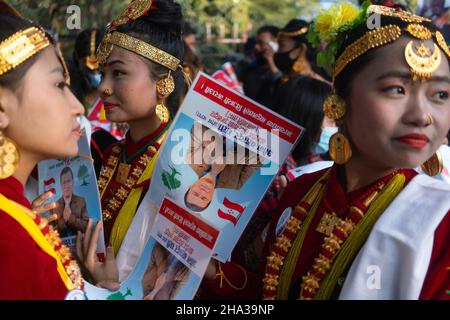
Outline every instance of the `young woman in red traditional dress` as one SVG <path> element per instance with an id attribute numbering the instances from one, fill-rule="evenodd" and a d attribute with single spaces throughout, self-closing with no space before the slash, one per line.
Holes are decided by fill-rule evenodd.
<path id="1" fill-rule="evenodd" d="M 313 299 L 449 299 L 450 279 L 450 231 L 450 187 L 426 175 L 420 175 L 413 169 L 420 166 L 430 175 L 436 175 L 442 167 L 437 150 L 442 143 L 450 127 L 450 52 L 441 33 L 430 21 L 396 7 L 374 6 L 365 3 L 360 10 L 346 4 L 337 5 L 319 15 L 311 27 L 309 39 L 324 50 L 318 60 L 332 73 L 335 93 L 324 104 L 325 114 L 339 123 L 340 131 L 330 139 L 330 154 L 335 162 L 331 168 L 303 176 L 289 184 L 284 192 L 266 239 L 266 263 L 259 274 L 253 274 L 231 263 L 223 264 L 211 263 L 202 290 L 203 295 L 216 298 Z"/>
<path id="2" fill-rule="evenodd" d="M 69 291 L 83 288 L 83 280 L 77 264 L 71 258 L 69 249 L 63 245 L 57 233 L 48 226 L 48 221 L 34 211 L 24 195 L 24 186 L 29 175 L 39 161 L 46 159 L 75 156 L 78 149 L 77 142 L 80 136 L 80 126 L 76 118 L 85 112 L 82 106 L 68 88 L 68 74 L 63 60 L 52 39 L 38 26 L 23 18 L 14 10 L 1 1 L 0 6 L 0 299 L 64 299 Z"/>
<path id="3" fill-rule="evenodd" d="M 129 129 L 124 140 L 114 144 L 105 151 L 103 169 L 98 180 L 103 215 L 105 238 L 115 252 L 120 281 L 125 279 L 134 266 L 149 237 L 151 221 L 142 223 L 142 219 L 150 215 L 149 201 L 143 200 L 148 190 L 158 152 L 171 122 L 170 112 L 165 104 L 168 98 L 179 101 L 173 90 L 183 87 L 183 77 L 182 60 L 184 47 L 181 36 L 182 13 L 180 5 L 171 0 L 149 1 L 133 1 L 109 26 L 103 41 L 98 50 L 98 56 L 102 65 L 103 78 L 99 88 L 105 106 L 106 116 L 109 121 L 129 124 Z M 98 225 L 94 237 L 102 227 Z M 90 239 L 85 239 L 84 243 L 88 244 Z M 84 245 L 86 251 L 89 245 Z"/>

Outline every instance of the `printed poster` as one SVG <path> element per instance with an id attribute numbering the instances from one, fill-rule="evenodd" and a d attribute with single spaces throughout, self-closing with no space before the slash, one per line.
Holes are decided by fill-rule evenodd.
<path id="1" fill-rule="evenodd" d="M 72 253 L 76 253 L 76 236 L 78 231 L 85 232 L 89 218 L 92 219 L 94 224 L 101 219 L 101 214 L 98 189 L 95 172 L 86 134 L 84 131 L 78 142 L 79 150 L 78 155 L 74 157 L 60 160 L 47 160 L 39 162 L 38 166 L 39 178 L 39 194 L 52 190 L 56 194 L 46 202 L 49 203 L 56 201 L 57 205 L 56 208 L 49 211 L 47 215 L 56 214 L 58 219 L 50 223 L 59 233 L 63 243 L 71 249 Z M 105 244 L 103 232 L 99 238 L 97 253 L 99 257 L 103 257 L 105 252 Z"/>
<path id="2" fill-rule="evenodd" d="M 141 207 L 147 208 L 142 218 L 139 209 L 134 219 L 138 221 L 145 221 L 137 232 L 149 239 L 135 267 L 116 293 L 87 284 L 85 296 L 89 299 L 146 299 L 150 300 L 167 299 L 192 299 L 197 291 L 212 256 L 223 262 L 227 261 L 236 243 L 273 179 L 293 147 L 298 141 L 303 129 L 294 123 L 278 115 L 204 74 L 200 74 L 194 82 L 175 118 L 165 141 L 159 152 L 149 190 L 142 200 Z"/>
<path id="3" fill-rule="evenodd" d="M 279 169 L 300 137 L 303 129 L 296 124 L 282 117 L 206 75 L 201 73 L 197 77 L 178 112 L 167 138 L 162 147 L 155 167 L 149 192 L 143 201 L 150 201 L 151 214 L 155 216 L 162 200 L 166 198 L 219 231 L 220 235 L 214 248 L 213 258 L 225 263 L 229 258 L 234 247 Z M 163 233 L 168 224 L 154 223 L 151 235 L 160 241 L 156 235 Z M 157 221 L 161 221 L 159 213 Z"/>
<path id="4" fill-rule="evenodd" d="M 88 283 L 85 284 L 86 299 L 91 300 L 192 300 L 197 291 L 212 255 L 212 250 L 218 237 L 219 231 L 211 227 L 185 210 L 179 207 L 168 199 L 164 199 L 159 211 L 160 215 L 155 223 L 161 226 L 162 233 L 156 235 L 159 243 L 152 236 L 149 240 L 133 271 L 121 285 L 119 290 L 115 292 L 95 287 Z"/>

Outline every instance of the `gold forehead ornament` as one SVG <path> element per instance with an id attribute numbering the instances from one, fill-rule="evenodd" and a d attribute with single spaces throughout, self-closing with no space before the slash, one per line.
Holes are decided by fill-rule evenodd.
<path id="1" fill-rule="evenodd" d="M 434 43 L 434 50 L 432 54 L 431 51 L 424 43 L 422 43 L 414 48 L 414 41 L 410 41 L 405 49 L 405 58 L 407 62 L 411 69 L 413 76 L 413 80 L 417 80 L 418 78 L 422 80 L 426 80 L 430 78 L 433 72 L 440 66 L 442 59 L 441 53 L 438 46 Z"/>

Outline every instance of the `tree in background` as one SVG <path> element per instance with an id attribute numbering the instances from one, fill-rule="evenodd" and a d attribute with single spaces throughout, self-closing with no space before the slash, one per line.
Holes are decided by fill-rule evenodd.
<path id="1" fill-rule="evenodd" d="M 310 18 L 319 7 L 320 0 L 177 0 L 183 7 L 186 20 L 197 30 L 199 39 L 205 40 L 208 28 L 212 37 L 209 42 L 200 46 L 200 55 L 204 55 L 206 64 L 209 58 L 209 71 L 215 70 L 221 63 L 224 56 L 240 49 L 237 43 L 244 41 L 256 31 L 261 25 L 270 24 L 282 27 L 291 19 L 300 16 Z M 9 3 L 26 17 L 38 23 L 50 31 L 58 35 L 65 55 L 70 56 L 74 41 L 77 35 L 81 30 L 94 27 L 101 28 L 111 21 L 131 0 L 5 0 Z M 66 9 L 73 4 L 80 8 L 80 29 L 69 30 L 67 22 L 71 15 Z M 220 35 L 226 39 L 217 44 Z M 239 38 L 238 42 L 233 38 Z"/>
<path id="2" fill-rule="evenodd" d="M 56 0 L 7 0 L 10 4 L 26 17 L 38 23 L 47 29 L 52 30 L 61 35 L 77 34 L 80 30 L 68 30 L 66 22 L 71 13 L 67 13 L 67 8 L 72 5 L 79 6 L 81 14 L 80 18 L 81 24 L 81 30 L 93 27 L 100 28 L 108 23 L 129 1 L 125 0 Z"/>
<path id="3" fill-rule="evenodd" d="M 290 20 L 299 16 L 304 16 L 310 18 L 316 12 L 320 5 L 320 0 L 220 0 L 179 0 L 185 11 L 186 18 L 198 29 L 199 35 L 204 37 L 206 32 L 206 24 L 210 22 L 216 30 L 220 24 L 224 24 L 230 33 L 235 23 L 239 25 L 240 34 L 250 31 L 249 27 L 254 31 L 263 25 L 270 24 L 282 27 Z"/>

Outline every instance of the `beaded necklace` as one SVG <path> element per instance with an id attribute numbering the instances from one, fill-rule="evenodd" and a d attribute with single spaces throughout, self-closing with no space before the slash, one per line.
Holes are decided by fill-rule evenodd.
<path id="1" fill-rule="evenodd" d="M 294 209 L 294 212 L 288 221 L 285 228 L 272 247 L 271 253 L 267 258 L 266 272 L 263 281 L 263 295 L 265 300 L 272 300 L 277 298 L 279 285 L 287 286 L 291 281 L 284 281 L 280 278 L 284 270 L 286 259 L 290 253 L 293 243 L 298 241 L 298 233 L 304 238 L 299 240 L 300 245 L 296 249 L 299 254 L 305 235 L 315 213 L 320 211 L 326 207 L 327 201 L 324 200 L 325 189 L 331 169 L 326 172 L 297 205 Z M 324 240 L 319 255 L 314 259 L 314 263 L 307 273 L 302 279 L 299 299 L 309 300 L 314 298 L 321 285 L 321 282 L 325 277 L 332 266 L 335 258 L 345 242 L 361 220 L 362 220 L 371 203 L 375 200 L 388 181 L 398 174 L 398 170 L 381 180 L 348 206 L 341 211 L 338 215 L 332 214 L 337 218 L 337 222 L 330 233 Z M 338 218 L 345 215 L 344 219 Z"/>
<path id="2" fill-rule="evenodd" d="M 106 206 L 102 211 L 102 216 L 104 221 L 109 221 L 118 214 L 129 194 L 139 180 L 141 176 L 159 149 L 162 139 L 170 126 L 172 120 L 170 120 L 165 127 L 157 136 L 128 158 L 126 156 L 126 147 L 125 140 L 123 140 L 120 146 L 114 146 L 110 155 L 107 160 L 98 180 L 98 185 L 100 196 L 102 197 L 105 190 L 112 178 L 118 165 L 117 176 L 116 180 L 122 185 L 108 202 Z M 130 163 L 138 156 L 140 156 L 139 160 L 136 166 L 130 174 L 131 168 Z M 119 157 L 122 156 L 123 162 L 119 162 Z"/>

